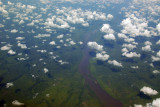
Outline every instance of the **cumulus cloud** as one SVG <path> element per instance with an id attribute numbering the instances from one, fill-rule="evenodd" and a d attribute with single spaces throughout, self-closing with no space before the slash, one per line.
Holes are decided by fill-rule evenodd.
<path id="1" fill-rule="evenodd" d="M 141 50 L 146 51 L 151 51 L 151 49 L 150 45 L 147 45 L 141 48 L 143 49 Z"/>
<path id="2" fill-rule="evenodd" d="M 160 22 L 156 27 L 159 33 L 160 33 Z"/>
<path id="3" fill-rule="evenodd" d="M 146 40 L 145 45 L 152 45 L 152 43 L 148 41 L 147 42 Z"/>
<path id="4" fill-rule="evenodd" d="M 116 39 L 114 35 L 112 34 L 106 34 L 108 35 L 104 35 L 104 39 L 109 40 L 115 40 Z"/>
<path id="5" fill-rule="evenodd" d="M 75 45 L 76 44 L 73 40 L 69 42 L 71 45 Z"/>
<path id="6" fill-rule="evenodd" d="M 1 48 L 2 51 L 10 50 L 12 45 L 8 44 L 2 47 Z"/>
<path id="7" fill-rule="evenodd" d="M 95 42 L 88 42 L 87 44 L 89 48 L 94 49 L 98 51 L 102 51 L 103 49 L 103 45 L 100 45 Z"/>
<path id="8" fill-rule="evenodd" d="M 132 69 L 138 69 L 140 67 L 138 66 L 131 66 Z"/>
<path id="9" fill-rule="evenodd" d="M 144 86 L 144 87 L 140 89 L 140 91 L 147 95 L 152 96 L 153 95 L 157 95 L 159 93 L 157 91 L 152 89 L 152 88 Z"/>
<path id="10" fill-rule="evenodd" d="M 16 52 L 12 50 L 10 50 L 9 49 L 8 54 L 12 55 L 16 54 Z"/>
<path id="11" fill-rule="evenodd" d="M 114 66 L 123 67 L 121 63 L 120 63 L 115 60 L 111 60 L 113 61 L 109 60 L 108 62 L 109 64 L 113 64 Z"/>
<path id="12" fill-rule="evenodd" d="M 124 44 L 121 46 L 130 50 L 134 50 L 132 49 L 136 48 L 136 45 L 130 44 Z"/>
<path id="13" fill-rule="evenodd" d="M 54 42 L 56 41 L 52 41 L 48 44 L 53 45 L 57 44 Z"/>
<path id="14" fill-rule="evenodd" d="M 96 59 L 103 61 L 104 61 L 108 60 L 109 56 L 110 55 L 104 54 L 104 55 L 101 53 L 97 53 L 96 55 Z"/>
<path id="15" fill-rule="evenodd" d="M 134 104 L 134 107 L 143 107 L 143 105 L 138 104 Z"/>
<path id="16" fill-rule="evenodd" d="M 15 29 L 14 29 L 10 31 L 12 32 L 10 33 L 17 33 L 19 31 Z"/>
<path id="17" fill-rule="evenodd" d="M 14 100 L 13 102 L 12 100 L 12 104 L 15 106 L 24 106 L 24 103 L 19 102 L 18 100 Z"/>
<path id="18" fill-rule="evenodd" d="M 128 57 L 129 58 L 138 57 L 138 58 L 142 55 L 135 53 L 137 52 L 128 52 L 130 53 L 125 52 L 121 54 L 123 55 L 122 56 Z"/>
<path id="19" fill-rule="evenodd" d="M 127 39 L 128 38 L 125 34 L 121 33 L 118 33 L 118 37 L 123 39 Z"/>
<path id="20" fill-rule="evenodd" d="M 18 47 L 20 47 L 22 49 L 27 49 L 27 48 L 26 44 L 24 44 L 18 43 Z"/>
<path id="21" fill-rule="evenodd" d="M 58 35 L 57 38 L 60 39 L 64 37 L 64 35 L 62 34 L 60 35 Z"/>
<path id="22" fill-rule="evenodd" d="M 160 71 L 156 70 L 152 71 L 153 74 L 159 74 L 160 72 Z"/>
<path id="23" fill-rule="evenodd" d="M 16 37 L 16 40 L 22 40 L 26 38 L 23 37 Z"/>
<path id="24" fill-rule="evenodd" d="M 37 34 L 39 35 L 33 37 L 38 38 L 50 37 L 52 35 L 48 34 Z"/>
<path id="25" fill-rule="evenodd" d="M 102 29 L 101 27 L 100 31 L 108 34 L 113 34 L 114 32 L 110 27 L 110 25 L 108 24 L 103 24 Z"/>
<path id="26" fill-rule="evenodd" d="M 11 82 L 6 84 L 6 88 L 13 87 L 15 85 Z"/>
<path id="27" fill-rule="evenodd" d="M 114 18 L 113 15 L 109 14 L 107 16 L 107 20 L 109 21 L 113 19 Z"/>
<path id="28" fill-rule="evenodd" d="M 46 68 L 43 69 L 44 73 L 46 73 L 50 71 Z"/>
<path id="29" fill-rule="evenodd" d="M 160 40 L 159 40 L 155 43 L 158 45 L 160 45 Z"/>

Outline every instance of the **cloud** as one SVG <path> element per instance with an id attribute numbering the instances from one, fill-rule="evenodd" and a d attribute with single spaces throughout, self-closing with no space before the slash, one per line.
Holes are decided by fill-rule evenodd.
<path id="1" fill-rule="evenodd" d="M 26 38 L 23 37 L 16 37 L 16 40 L 22 40 Z"/>
<path id="2" fill-rule="evenodd" d="M 15 29 L 14 29 L 10 31 L 12 32 L 10 33 L 17 33 L 19 31 Z"/>
<path id="3" fill-rule="evenodd" d="M 13 102 L 12 100 L 12 104 L 16 106 L 24 106 L 24 103 L 19 102 L 18 100 L 14 100 Z"/>
<path id="4" fill-rule="evenodd" d="M 110 25 L 108 24 L 103 24 L 102 29 L 101 27 L 100 31 L 108 34 L 113 34 L 114 32 L 110 27 Z"/>
<path id="5" fill-rule="evenodd" d="M 141 50 L 146 51 L 151 51 L 151 49 L 150 45 L 147 45 L 141 48 L 143 49 Z"/>
<path id="6" fill-rule="evenodd" d="M 109 40 L 115 40 L 116 39 L 114 35 L 112 34 L 106 34 L 108 35 L 104 35 L 104 39 Z"/>
<path id="7" fill-rule="evenodd" d="M 160 51 L 158 51 L 157 54 L 158 57 L 160 57 Z"/>
<path id="8" fill-rule="evenodd" d="M 54 42 L 56 41 L 52 41 L 48 44 L 53 45 L 57 44 Z"/>
<path id="9" fill-rule="evenodd" d="M 159 40 L 155 43 L 158 45 L 160 45 L 160 40 Z"/>
<path id="10" fill-rule="evenodd" d="M 2 51 L 10 50 L 12 45 L 8 44 L 2 47 L 1 48 Z"/>
<path id="11" fill-rule="evenodd" d="M 94 49 L 98 51 L 102 51 L 103 49 L 103 45 L 100 45 L 95 42 L 88 42 L 87 44 L 89 48 Z"/>
<path id="12" fill-rule="evenodd" d="M 60 39 L 64 37 L 64 35 L 62 34 L 60 35 L 58 35 L 57 38 Z"/>
<path id="13" fill-rule="evenodd" d="M 24 44 L 18 43 L 18 47 L 20 47 L 22 49 L 27 49 L 27 48 L 26 44 Z"/>
<path id="14" fill-rule="evenodd" d="M 140 89 L 140 91 L 147 95 L 152 96 L 153 95 L 157 95 L 159 93 L 157 91 L 152 89 L 152 88 L 144 86 L 144 87 Z"/>
<path id="15" fill-rule="evenodd" d="M 115 60 L 111 61 L 110 59 L 108 62 L 109 64 L 113 64 L 114 66 L 123 67 L 121 63 L 120 63 Z"/>
<path id="16" fill-rule="evenodd" d="M 96 59 L 103 61 L 104 61 L 108 60 L 109 56 L 110 55 L 104 54 L 104 55 L 100 53 L 97 53 L 96 55 Z"/>
<path id="17" fill-rule="evenodd" d="M 138 104 L 134 104 L 134 107 L 143 107 L 143 105 Z"/>
<path id="18" fill-rule="evenodd" d="M 158 98 L 154 100 L 150 103 L 148 103 L 144 106 L 143 106 L 139 104 L 135 104 L 134 107 L 160 107 L 160 98 Z"/>
<path id="19" fill-rule="evenodd" d="M 114 18 L 113 15 L 109 14 L 107 16 L 107 20 L 109 21 L 113 19 Z"/>
<path id="20" fill-rule="evenodd" d="M 160 71 L 156 70 L 152 71 L 153 74 L 159 74 L 160 72 Z"/>
<path id="21" fill-rule="evenodd" d="M 69 42 L 71 45 L 75 45 L 76 44 L 73 40 Z"/>
<path id="22" fill-rule="evenodd" d="M 134 50 L 132 49 L 136 48 L 136 45 L 130 44 L 123 44 L 122 47 L 124 47 L 130 50 Z"/>
<path id="23" fill-rule="evenodd" d="M 128 57 L 129 58 L 138 57 L 138 58 L 142 55 L 135 53 L 137 52 L 128 52 L 130 53 L 125 52 L 121 54 L 123 55 L 122 56 Z"/>
<path id="24" fill-rule="evenodd" d="M 160 22 L 156 27 L 156 28 L 160 34 Z"/>
<path id="25" fill-rule="evenodd" d="M 33 37 L 35 38 L 39 38 L 50 37 L 52 35 L 48 34 L 39 34 L 36 36 Z"/>
<path id="26" fill-rule="evenodd" d="M 16 52 L 12 50 L 10 50 L 9 49 L 8 54 L 12 55 L 16 54 Z"/>
<path id="27" fill-rule="evenodd" d="M 46 68 L 43 69 L 44 73 L 46 73 L 50 71 Z"/>
<path id="28" fill-rule="evenodd" d="M 152 43 L 148 41 L 147 42 L 146 40 L 145 45 L 152 45 Z"/>
<path id="29" fill-rule="evenodd" d="M 120 38 L 127 39 L 128 38 L 125 34 L 121 33 L 118 33 L 118 37 Z"/>
<path id="30" fill-rule="evenodd" d="M 140 67 L 138 66 L 131 66 L 132 69 L 138 69 Z"/>
<path id="31" fill-rule="evenodd" d="M 15 85 L 11 82 L 6 84 L 6 88 L 13 87 Z"/>

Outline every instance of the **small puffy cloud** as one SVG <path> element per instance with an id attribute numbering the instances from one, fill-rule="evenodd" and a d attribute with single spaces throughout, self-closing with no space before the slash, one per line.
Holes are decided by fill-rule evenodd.
<path id="1" fill-rule="evenodd" d="M 11 82 L 6 84 L 6 88 L 13 87 L 15 85 Z"/>
<path id="2" fill-rule="evenodd" d="M 81 41 L 78 43 L 81 45 L 84 43 Z"/>
<path id="3" fill-rule="evenodd" d="M 17 33 L 19 31 L 15 29 L 14 29 L 10 31 L 12 32 L 10 33 Z"/>
<path id="4" fill-rule="evenodd" d="M 130 50 L 134 50 L 132 49 L 136 48 L 136 45 L 130 44 L 124 44 L 121 46 Z"/>
<path id="5" fill-rule="evenodd" d="M 55 45 L 55 41 L 52 41 L 48 44 L 51 45 Z"/>
<path id="6" fill-rule="evenodd" d="M 151 59 L 152 57 L 152 62 L 159 61 L 160 61 L 160 57 L 158 57 L 152 56 Z"/>
<path id="7" fill-rule="evenodd" d="M 138 104 L 134 104 L 134 107 L 143 107 L 143 105 Z"/>
<path id="8" fill-rule="evenodd" d="M 154 107 L 160 107 L 160 98 L 155 99 L 157 100 L 153 100 L 152 104 L 153 106 Z"/>
<path id="9" fill-rule="evenodd" d="M 9 50 L 11 49 L 11 45 L 6 45 L 2 47 L 1 48 L 2 51 Z"/>
<path id="10" fill-rule="evenodd" d="M 158 57 L 160 57 L 160 51 L 158 51 L 157 54 Z"/>
<path id="11" fill-rule="evenodd" d="M 113 19 L 114 18 L 113 15 L 109 14 L 107 16 L 107 20 L 109 20 L 109 21 Z"/>
<path id="12" fill-rule="evenodd" d="M 147 42 L 146 40 L 145 45 L 152 45 L 152 43 L 148 41 Z"/>
<path id="13" fill-rule="evenodd" d="M 123 67 L 121 63 L 120 63 L 115 60 L 111 61 L 110 59 L 108 62 L 109 64 L 113 64 L 114 66 Z"/>
<path id="14" fill-rule="evenodd" d="M 138 69 L 140 67 L 138 66 L 131 66 L 132 69 Z"/>
<path id="15" fill-rule="evenodd" d="M 48 52 L 46 51 L 48 50 L 37 50 L 37 52 L 44 53 Z"/>
<path id="16" fill-rule="evenodd" d="M 127 39 L 128 38 L 125 34 L 121 33 L 118 33 L 118 37 L 123 39 Z"/>
<path id="17" fill-rule="evenodd" d="M 50 37 L 52 35 L 48 34 L 37 34 L 39 35 L 33 37 L 38 38 Z"/>
<path id="18" fill-rule="evenodd" d="M 76 44 L 73 40 L 69 42 L 71 45 L 75 45 Z"/>
<path id="19" fill-rule="evenodd" d="M 156 27 L 159 33 L 160 33 L 160 22 Z"/>
<path id="20" fill-rule="evenodd" d="M 106 34 L 108 35 L 104 35 L 104 39 L 109 40 L 115 40 L 116 39 L 114 35 L 112 34 Z"/>
<path id="21" fill-rule="evenodd" d="M 20 47 L 22 49 L 27 49 L 27 48 L 26 44 L 24 44 L 18 43 L 18 47 Z"/>
<path id="22" fill-rule="evenodd" d="M 16 40 L 22 40 L 26 38 L 23 37 L 16 37 Z"/>
<path id="23" fill-rule="evenodd" d="M 157 95 L 159 93 L 157 91 L 152 89 L 152 88 L 144 86 L 144 87 L 140 89 L 140 91 L 147 95 L 151 96 L 152 95 Z"/>
<path id="24" fill-rule="evenodd" d="M 44 73 L 46 73 L 50 71 L 46 68 L 43 69 Z"/>
<path id="25" fill-rule="evenodd" d="M 128 52 L 129 52 L 127 48 L 123 48 L 122 51 L 123 53 Z"/>
<path id="26" fill-rule="evenodd" d="M 100 45 L 95 42 L 88 42 L 87 44 L 89 48 L 94 49 L 98 51 L 102 51 L 103 49 L 103 45 Z"/>
<path id="27" fill-rule="evenodd" d="M 141 55 L 136 53 L 137 52 L 128 52 L 130 53 L 125 52 L 121 55 L 129 58 L 138 57 L 142 56 Z"/>
<path id="28" fill-rule="evenodd" d="M 160 72 L 160 71 L 156 70 L 152 71 L 153 74 L 159 74 Z"/>
<path id="29" fill-rule="evenodd" d="M 104 55 L 100 53 L 97 53 L 96 55 L 96 59 L 103 61 L 104 61 L 108 60 L 109 56 L 110 55 L 104 54 Z"/>
<path id="30" fill-rule="evenodd" d="M 8 54 L 12 55 L 16 54 L 16 52 L 12 50 L 10 50 L 9 49 Z"/>
<path id="31" fill-rule="evenodd" d="M 62 34 L 60 35 L 58 35 L 57 38 L 60 39 L 64 37 L 64 35 Z"/>
<path id="32" fill-rule="evenodd" d="M 141 48 L 143 49 L 141 50 L 146 51 L 151 51 L 151 49 L 150 45 L 147 45 Z"/>
<path id="33" fill-rule="evenodd" d="M 13 102 L 12 100 L 12 104 L 15 106 L 24 106 L 24 103 L 19 102 L 18 100 L 14 100 Z"/>
<path id="34" fill-rule="evenodd" d="M 160 40 L 159 40 L 155 43 L 158 45 L 160 45 Z"/>
<path id="35" fill-rule="evenodd" d="M 110 27 L 110 25 L 108 24 L 103 24 L 102 29 L 101 27 L 100 31 L 108 34 L 113 34 L 114 32 Z"/>

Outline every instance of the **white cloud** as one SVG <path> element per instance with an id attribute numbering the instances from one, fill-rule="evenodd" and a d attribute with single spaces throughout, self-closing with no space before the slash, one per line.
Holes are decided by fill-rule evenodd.
<path id="1" fill-rule="evenodd" d="M 88 42 L 87 44 L 89 48 L 94 49 L 98 51 L 102 51 L 103 49 L 103 45 L 100 45 L 95 42 Z"/>
<path id="2" fill-rule="evenodd" d="M 48 50 L 37 50 L 37 52 L 44 53 L 48 52 L 46 51 Z"/>
<path id="3" fill-rule="evenodd" d="M 73 40 L 69 42 L 71 45 L 75 45 L 76 44 Z"/>
<path id="4" fill-rule="evenodd" d="M 123 55 L 122 56 L 128 57 L 129 58 L 138 57 L 138 58 L 142 55 L 135 53 L 137 52 L 128 52 L 130 53 L 125 52 L 121 54 Z"/>
<path id="5" fill-rule="evenodd" d="M 160 33 L 160 22 L 156 27 L 159 33 Z"/>
<path id="6" fill-rule="evenodd" d="M 108 60 L 109 56 L 110 55 L 104 54 L 104 55 L 100 53 L 97 53 L 96 55 L 96 59 L 103 61 L 104 61 Z"/>
<path id="7" fill-rule="evenodd" d="M 160 40 L 159 40 L 155 43 L 158 45 L 160 45 Z"/>
<path id="8" fill-rule="evenodd" d="M 118 33 L 118 37 L 120 38 L 127 39 L 128 38 L 125 34 L 121 33 Z"/>
<path id="9" fill-rule="evenodd" d="M 109 40 L 115 40 L 116 39 L 114 35 L 112 34 L 106 34 L 108 35 L 104 35 L 104 39 Z"/>
<path id="10" fill-rule="evenodd" d="M 9 50 L 11 49 L 11 45 L 7 44 L 9 45 L 6 45 L 2 47 L 1 48 L 2 51 Z"/>
<path id="11" fill-rule="evenodd" d="M 159 93 L 157 91 L 152 89 L 152 88 L 144 86 L 144 87 L 140 89 L 140 91 L 147 95 L 151 96 L 152 95 L 157 95 Z"/>
<path id="12" fill-rule="evenodd" d="M 104 32 L 108 34 L 113 34 L 114 32 L 110 27 L 110 25 L 108 24 L 103 24 L 102 28 L 99 30 L 102 32 Z"/>
<path id="13" fill-rule="evenodd" d="M 136 48 L 136 45 L 130 44 L 123 44 L 122 47 L 124 47 L 130 50 L 134 50 L 132 49 Z"/>
<path id="14" fill-rule="evenodd" d="M 60 35 L 58 35 L 57 38 L 60 39 L 64 37 L 64 35 L 62 34 Z"/>
<path id="15" fill-rule="evenodd" d="M 160 57 L 160 51 L 158 51 L 157 54 L 158 57 Z"/>
<path id="16" fill-rule="evenodd" d="M 13 87 L 15 85 L 11 82 L 6 84 L 6 88 Z"/>
<path id="17" fill-rule="evenodd" d="M 37 34 L 39 35 L 33 37 L 38 38 L 50 37 L 52 35 L 48 34 Z"/>
<path id="18" fill-rule="evenodd" d="M 120 63 L 115 60 L 111 61 L 110 59 L 108 62 L 109 64 L 113 64 L 114 66 L 123 67 L 121 63 Z"/>
<path id="19" fill-rule="evenodd" d="M 23 106 L 25 104 L 18 101 L 19 100 L 15 100 L 11 102 L 13 103 L 12 104 L 16 106 Z"/>
<path id="20" fill-rule="evenodd" d="M 146 51 L 151 51 L 151 49 L 150 45 L 147 45 L 141 48 L 143 49 L 141 50 Z"/>
<path id="21" fill-rule="evenodd" d="M 151 59 L 152 57 L 152 62 L 159 61 L 160 61 L 160 57 L 158 57 L 152 56 Z"/>
<path id="22" fill-rule="evenodd" d="M 143 105 L 138 104 L 134 104 L 134 107 L 143 107 Z"/>
<path id="23" fill-rule="evenodd" d="M 152 71 L 153 74 L 159 74 L 160 72 L 160 71 L 156 70 Z"/>
<path id="24" fill-rule="evenodd" d="M 122 50 L 123 54 L 125 52 L 129 52 L 127 48 L 123 48 Z"/>
<path id="25" fill-rule="evenodd" d="M 27 48 L 26 44 L 24 44 L 18 43 L 18 46 L 22 49 L 27 49 Z"/>
<path id="26" fill-rule="evenodd" d="M 140 67 L 138 66 L 131 66 L 132 69 L 138 69 Z"/>
<path id="27" fill-rule="evenodd" d="M 23 37 L 16 37 L 16 40 L 22 40 L 26 38 Z"/>
<path id="28" fill-rule="evenodd" d="M 152 43 L 148 41 L 147 42 L 146 40 L 145 45 L 152 45 Z"/>
<path id="29" fill-rule="evenodd" d="M 152 104 L 153 106 L 154 107 L 160 107 L 160 98 L 155 99 L 157 100 L 153 100 Z"/>
<path id="30" fill-rule="evenodd" d="M 43 69 L 44 73 L 46 73 L 50 71 L 46 68 Z"/>
<path id="31" fill-rule="evenodd" d="M 55 45 L 55 41 L 52 41 L 48 44 L 52 45 Z"/>
<path id="32" fill-rule="evenodd" d="M 14 29 L 10 31 L 12 32 L 10 33 L 17 33 L 19 31 L 15 29 Z"/>
<path id="33" fill-rule="evenodd" d="M 8 54 L 12 55 L 16 54 L 16 52 L 12 50 L 10 50 L 9 49 Z"/>
<path id="34" fill-rule="evenodd" d="M 109 20 L 109 21 L 113 19 L 114 18 L 113 15 L 109 14 L 107 16 L 107 20 Z"/>

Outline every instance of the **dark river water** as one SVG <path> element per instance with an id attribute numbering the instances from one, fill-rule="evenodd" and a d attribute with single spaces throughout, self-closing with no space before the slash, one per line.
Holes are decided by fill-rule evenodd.
<path id="1" fill-rule="evenodd" d="M 96 80 L 91 74 L 89 70 L 89 57 L 90 59 L 89 53 L 89 49 L 87 45 L 87 43 L 89 39 L 96 31 L 92 31 L 94 32 L 90 32 L 86 34 L 84 44 L 85 46 L 83 52 L 84 50 L 84 55 L 79 65 L 79 71 L 85 79 L 86 83 L 89 85 L 92 90 L 96 95 L 99 99 L 103 105 L 105 107 L 123 107 L 122 103 L 119 101 L 110 96 L 107 92 L 103 90 L 99 84 L 98 84 Z"/>

